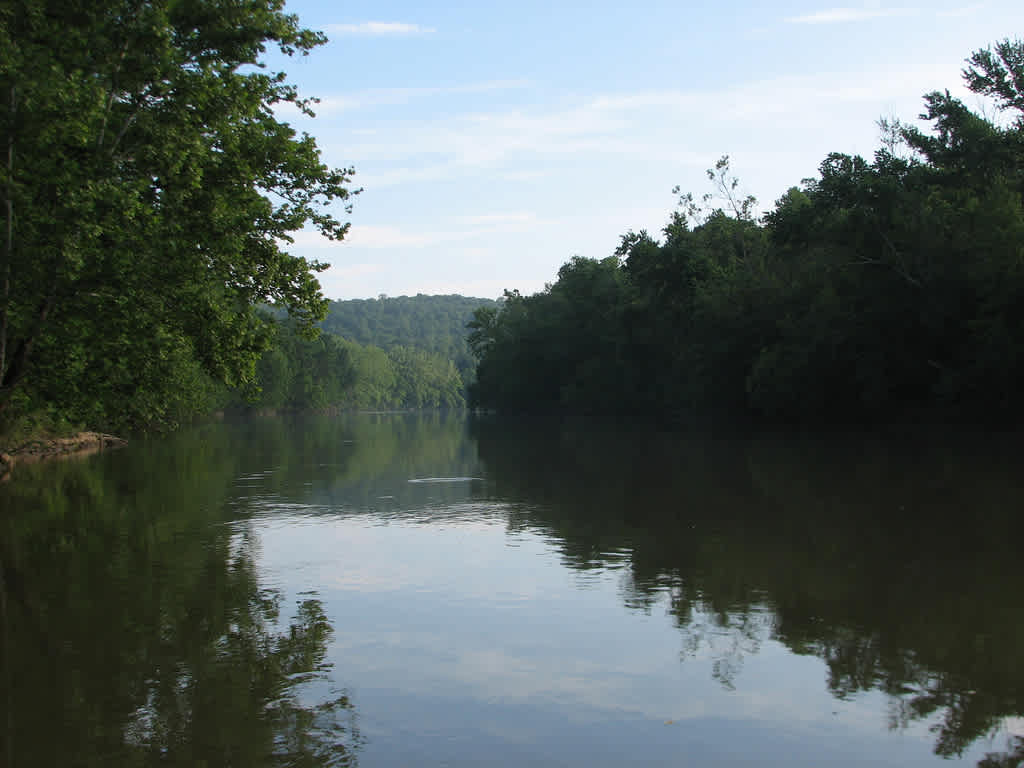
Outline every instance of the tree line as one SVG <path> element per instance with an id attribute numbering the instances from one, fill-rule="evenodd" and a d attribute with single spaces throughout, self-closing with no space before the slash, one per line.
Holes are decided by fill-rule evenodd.
<path id="1" fill-rule="evenodd" d="M 461 375 L 451 359 L 416 346 L 394 345 L 386 350 L 372 344 L 363 345 L 322 329 L 315 338 L 309 338 L 295 321 L 283 318 L 276 321 L 270 347 L 257 362 L 254 376 L 247 388 L 225 393 L 227 407 L 257 409 L 313 410 L 329 408 L 375 409 L 382 408 L 459 408 L 465 406 L 465 388 Z"/>
<path id="2" fill-rule="evenodd" d="M 335 240 L 344 237 L 349 225 L 341 221 L 353 197 L 352 169 L 326 166 L 314 140 L 276 117 L 284 105 L 312 115 L 313 102 L 300 96 L 284 72 L 268 69 L 264 54 L 306 55 L 327 40 L 323 33 L 303 28 L 280 0 L 105 0 L 86 4 L 47 0 L 13 0 L 0 7 L 0 411 L 5 419 L 41 411 L 95 426 L 174 424 L 182 415 L 206 409 L 220 388 L 245 388 L 254 382 L 256 364 L 270 345 L 275 329 L 259 307 L 269 302 L 286 308 L 299 328 L 310 335 L 328 307 L 315 275 L 327 265 L 289 253 L 291 234 L 308 226 Z"/>
<path id="3" fill-rule="evenodd" d="M 699 200 L 683 194 L 659 240 L 643 231 L 625 234 L 613 255 L 601 260 L 576 257 L 561 268 L 554 284 L 531 297 L 508 291 L 500 308 L 481 308 L 474 314 L 469 341 L 478 359 L 477 380 L 470 393 L 473 405 L 507 411 L 564 411 L 634 418 L 647 414 L 660 421 L 778 420 L 790 423 L 902 417 L 936 412 L 960 414 L 968 418 L 1021 417 L 1024 359 L 1024 42 L 1006 40 L 971 55 L 962 71 L 968 89 L 994 104 L 994 115 L 978 114 L 946 90 L 924 96 L 924 129 L 897 121 L 880 121 L 884 141 L 872 160 L 834 152 L 821 163 L 817 176 L 789 189 L 763 217 L 755 214 L 756 200 L 743 196 L 726 156 L 707 172 L 715 192 Z"/>
<path id="4" fill-rule="evenodd" d="M 312 115 L 315 102 L 301 96 L 283 73 L 265 68 L 266 49 L 305 56 L 326 40 L 284 11 L 283 0 L 105 0 L 87 7 L 50 0 L 18 0 L 0 10 L 0 422 L 35 413 L 101 428 L 167 426 L 242 398 L 263 407 L 414 406 L 460 403 L 461 382 L 470 382 L 473 404 L 508 410 L 566 410 L 636 415 L 647 411 L 674 420 L 723 415 L 788 420 L 884 416 L 926 406 L 1000 415 L 1021 413 L 1016 396 L 1024 377 L 1021 253 L 1024 120 L 1024 45 L 1009 39 L 971 56 L 964 71 L 968 87 L 998 108 L 995 117 L 975 113 L 945 91 L 925 96 L 926 130 L 896 122 L 885 125 L 886 142 L 872 160 L 837 153 L 826 158 L 817 177 L 789 190 L 768 215 L 756 217 L 753 199 L 742 198 L 726 158 L 709 172 L 720 200 L 683 197 L 660 239 L 630 231 L 608 260 L 573 259 L 549 289 L 532 297 L 513 293 L 476 311 L 468 340 L 443 329 L 464 322 L 468 306 L 426 307 L 420 297 L 333 304 L 332 321 L 316 275 L 327 266 L 289 253 L 291 234 L 309 226 L 336 240 L 347 233 L 354 170 L 325 166 L 315 141 L 276 117 L 282 104 Z M 318 324 L 349 339 L 318 335 Z M 289 321 L 265 311 L 267 305 L 283 309 Z"/>
<path id="5" fill-rule="evenodd" d="M 466 326 L 476 309 L 482 306 L 497 306 L 496 301 L 458 295 L 434 296 L 419 294 L 415 296 L 389 297 L 382 295 L 375 299 L 359 299 L 330 302 L 327 316 L 321 324 L 323 329 L 363 345 L 372 345 L 388 350 L 398 346 L 413 347 L 451 360 L 465 381 L 471 381 L 475 371 L 475 362 L 466 336 Z"/>
<path id="6" fill-rule="evenodd" d="M 325 300 L 316 275 L 328 266 L 290 253 L 291 234 L 309 226 L 335 240 L 347 234 L 354 170 L 324 165 L 316 142 L 277 117 L 283 105 L 312 116 L 316 101 L 301 96 L 282 71 L 267 69 L 266 52 L 305 56 L 327 40 L 322 33 L 304 28 L 279 0 L 105 0 L 85 5 L 49 0 L 15 0 L 0 7 L 0 434 L 10 435 L 37 424 L 119 429 L 172 427 L 192 416 L 227 407 L 285 408 L 458 406 L 464 402 L 463 378 L 473 371 L 463 328 L 477 302 L 457 297 L 442 306 L 429 297 L 367 302 L 361 310 Z"/>

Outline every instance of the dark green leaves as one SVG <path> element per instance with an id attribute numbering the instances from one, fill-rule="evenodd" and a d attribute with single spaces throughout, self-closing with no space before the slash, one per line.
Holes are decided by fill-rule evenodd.
<path id="1" fill-rule="evenodd" d="M 0 360 L 0 410 L 18 385 L 46 372 L 32 387 L 42 401 L 79 392 L 67 405 L 119 422 L 119 402 L 81 382 L 123 377 L 155 402 L 170 394 L 132 374 L 181 353 L 213 378 L 233 386 L 249 381 L 268 338 L 252 308 L 262 301 L 287 306 L 307 329 L 327 310 L 315 274 L 325 266 L 288 253 L 289 234 L 310 225 L 332 238 L 343 238 L 348 228 L 336 215 L 348 211 L 350 170 L 326 167 L 314 141 L 276 118 L 276 108 L 285 103 L 307 107 L 282 73 L 266 74 L 259 60 L 268 47 L 303 55 L 324 41 L 322 34 L 302 29 L 278 0 L 111 0 L 102 4 L 20 0 L 0 14 L 0 91 L 4 96 L 0 119 L 8 145 L 0 186 L 12 214 L 4 232 L 12 238 L 0 265 L 9 278 L 0 298 L 5 355 Z M 75 360 L 80 369 L 73 386 L 61 372 L 60 359 Z M 159 410 L 140 409 L 129 421 L 165 420 Z M 132 360 L 116 377 L 110 365 Z"/>

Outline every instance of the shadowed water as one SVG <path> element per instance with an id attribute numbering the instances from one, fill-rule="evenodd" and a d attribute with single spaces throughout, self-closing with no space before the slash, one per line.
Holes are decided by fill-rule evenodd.
<path id="1" fill-rule="evenodd" d="M 546 428 L 440 415 L 373 414 L 212 424 L 77 461 L 21 468 L 0 490 L 0 763 L 7 765 L 669 765 L 1020 765 L 1024 757 L 1024 623 L 1020 608 L 1024 454 L 1016 437 L 930 430 L 927 434 L 714 437 Z"/>

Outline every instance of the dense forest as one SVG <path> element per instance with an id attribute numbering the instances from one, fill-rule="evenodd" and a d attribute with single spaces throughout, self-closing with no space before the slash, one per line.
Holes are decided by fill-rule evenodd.
<path id="1" fill-rule="evenodd" d="M 328 266 L 290 253 L 291 233 L 312 226 L 331 239 L 342 239 L 349 228 L 337 215 L 351 212 L 353 169 L 325 166 L 315 141 L 276 117 L 284 104 L 311 116 L 312 101 L 302 98 L 283 72 L 267 70 L 263 61 L 269 48 L 289 56 L 308 54 L 327 40 L 323 33 L 303 28 L 281 0 L 168 2 L 118 0 L 86 6 L 44 0 L 19 0 L 0 9 L 0 227 L 0 434 L 6 443 L 44 427 L 62 431 L 79 426 L 112 430 L 172 427 L 193 416 L 225 408 L 426 407 L 464 404 L 463 376 L 472 373 L 464 326 L 479 302 L 458 297 L 420 297 L 368 302 L 352 312 L 344 301 L 329 306 L 315 275 Z"/>
<path id="2" fill-rule="evenodd" d="M 165 2 L 122 0 L 83 4 L 41 0 L 15 0 L 0 7 L 0 201 L 0 415 L 9 422 L 29 413 L 99 427 L 170 425 L 213 404 L 221 390 L 251 386 L 256 364 L 271 344 L 275 328 L 260 306 L 283 305 L 303 333 L 311 334 L 328 308 L 315 275 L 327 266 L 290 253 L 291 234 L 308 226 L 335 240 L 345 237 L 349 225 L 339 220 L 353 199 L 352 169 L 326 166 L 314 140 L 276 117 L 284 106 L 311 114 L 310 105 L 282 73 L 264 65 L 268 49 L 286 56 L 305 55 L 327 41 L 324 33 L 303 28 L 280 0 Z"/>
<path id="3" fill-rule="evenodd" d="M 326 41 L 322 33 L 302 28 L 280 1 L 163 3 L 117 0 L 88 8 L 45 0 L 20 0 L 0 10 L 0 223 L 0 433 L 23 421 L 120 429 L 174 426 L 193 415 L 231 406 L 277 408 L 458 406 L 469 383 L 472 405 L 509 411 L 563 411 L 686 422 L 696 419 L 827 421 L 939 411 L 977 417 L 1020 417 L 1017 393 L 1024 382 L 1024 42 L 1007 40 L 972 55 L 963 72 L 968 88 L 987 102 L 978 113 L 945 91 L 925 96 L 924 127 L 884 122 L 882 147 L 871 160 L 835 152 L 822 162 L 818 176 L 793 187 L 762 217 L 741 190 L 726 157 L 708 172 L 714 191 L 700 200 L 684 194 L 660 238 L 630 231 L 606 260 L 572 259 L 546 291 L 529 297 L 510 291 L 499 304 L 457 297 L 410 297 L 329 303 L 315 275 L 328 266 L 290 253 L 291 234 L 311 225 L 333 240 L 347 235 L 354 170 L 325 166 L 315 141 L 275 117 L 281 104 L 311 114 L 311 106 L 280 73 L 262 67 L 267 48 L 304 56 Z M 461 326 L 472 317 L 468 344 Z"/>
<path id="4" fill-rule="evenodd" d="M 475 372 L 475 362 L 467 338 L 467 324 L 472 318 L 475 310 L 483 306 L 497 308 L 497 301 L 455 295 L 443 296 L 429 296 L 420 294 L 415 296 L 386 297 L 382 295 L 376 299 L 334 301 L 330 303 L 327 316 L 321 324 L 322 328 L 359 344 L 375 346 L 387 350 L 397 347 L 412 347 L 452 361 L 465 381 L 470 381 Z"/>
<path id="5" fill-rule="evenodd" d="M 614 254 L 603 260 L 575 258 L 561 268 L 555 282 L 536 296 L 507 291 L 502 307 L 477 310 L 470 340 L 479 362 L 472 403 L 505 411 L 558 411 L 678 422 L 775 420 L 791 423 L 915 417 L 938 413 L 969 418 L 1021 418 L 1020 394 L 1024 373 L 1024 42 L 1007 40 L 970 56 L 962 73 L 969 90 L 988 101 L 981 115 L 946 91 L 924 96 L 924 129 L 897 121 L 879 121 L 884 141 L 872 160 L 833 152 L 821 163 L 818 175 L 787 191 L 768 214 L 757 216 L 755 199 L 744 194 L 726 156 L 707 172 L 714 191 L 699 200 L 684 194 L 659 240 L 642 231 L 626 233 Z"/>
<path id="6" fill-rule="evenodd" d="M 236 392 L 229 400 L 234 407 L 284 409 L 361 408 L 411 408 L 464 407 L 466 383 L 474 372 L 465 329 L 478 307 L 497 307 L 497 301 L 459 296 L 420 296 L 331 302 L 317 338 L 306 338 L 299 327 L 279 313 L 271 345 L 256 365 L 256 374 L 248 389 Z"/>

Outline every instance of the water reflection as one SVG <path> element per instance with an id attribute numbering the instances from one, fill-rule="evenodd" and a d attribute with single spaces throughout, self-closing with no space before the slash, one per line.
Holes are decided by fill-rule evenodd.
<path id="1" fill-rule="evenodd" d="M 474 443 L 466 439 L 464 418 L 456 414 L 440 412 L 423 414 L 372 414 L 349 418 L 297 417 L 289 419 L 259 419 L 235 427 L 245 454 L 245 466 L 260 467 L 258 473 L 247 473 L 236 480 L 232 502 L 238 514 L 275 515 L 286 509 L 296 515 L 332 514 L 339 511 L 384 516 L 418 508 L 426 498 L 439 507 L 464 499 L 466 482 L 473 483 L 477 462 Z M 461 478 L 466 481 L 450 483 L 409 483 L 417 478 Z"/>
<path id="2" fill-rule="evenodd" d="M 530 510 L 510 525 L 539 527 L 559 541 L 565 565 L 585 570 L 617 562 L 623 548 L 630 550 L 630 575 L 622 589 L 625 605 L 644 611 L 665 600 L 683 636 L 683 657 L 710 657 L 712 673 L 726 688 L 735 688 L 745 660 L 769 637 L 781 641 L 795 654 L 815 654 L 827 663 L 829 691 L 840 701 L 874 689 L 891 696 L 891 728 L 927 720 L 935 736 L 936 755 L 959 756 L 974 742 L 1000 732 L 1006 717 L 1024 711 L 1024 618 L 1014 599 L 1024 587 L 1018 556 L 1024 477 L 1019 471 L 1019 447 L 1012 437 L 956 435 L 714 439 L 564 431 L 543 435 L 483 420 L 475 425 L 482 460 L 499 496 L 517 498 Z M 985 765 L 1019 764 L 1020 738 L 1004 752 L 987 755 Z"/>
<path id="3" fill-rule="evenodd" d="M 1016 604 L 1024 584 L 1018 561 L 1024 486 L 1017 443 L 988 436 L 687 437 L 518 425 L 433 414 L 263 420 L 202 428 L 77 463 L 31 467 L 0 489 L 0 598 L 3 755 L 7 765 L 333 765 L 430 763 L 432 746 L 466 763 L 547 761 L 574 764 L 666 761 L 685 745 L 712 763 L 743 737 L 763 762 L 796 763 L 792 749 L 861 739 L 864 733 L 930 731 L 930 746 L 942 757 L 968 756 L 985 766 L 1020 765 L 1024 756 L 1024 711 L 1024 620 Z M 810 697 L 839 712 L 871 721 L 833 726 L 832 711 L 807 713 Z M 872 742 L 873 753 L 896 762 L 893 742 Z"/>
<path id="4" fill-rule="evenodd" d="M 213 428 L 176 443 L 142 445 L 132 452 L 80 462 L 32 467 L 6 486 L 0 518 L 0 547 L 3 699 L 0 737 L 6 766 L 64 765 L 353 765 L 361 741 L 351 701 L 333 682 L 324 656 L 333 630 L 318 598 L 306 594 L 288 611 L 283 593 L 262 587 L 255 543 L 244 522 L 224 524 L 223 510 L 237 464 L 225 433 Z"/>

